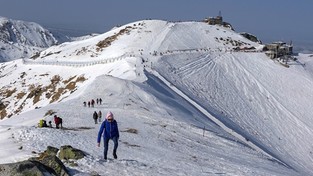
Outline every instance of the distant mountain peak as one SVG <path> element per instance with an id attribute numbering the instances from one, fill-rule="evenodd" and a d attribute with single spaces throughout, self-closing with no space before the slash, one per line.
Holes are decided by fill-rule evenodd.
<path id="1" fill-rule="evenodd" d="M 3 17 L 0 17 L 0 62 L 18 59 L 21 58 L 25 58 L 29 57 L 35 53 L 49 47 L 53 45 L 59 44 L 61 39 L 56 37 L 49 31 L 40 25 L 36 23 L 32 22 L 27 22 L 18 20 L 14 20 Z"/>

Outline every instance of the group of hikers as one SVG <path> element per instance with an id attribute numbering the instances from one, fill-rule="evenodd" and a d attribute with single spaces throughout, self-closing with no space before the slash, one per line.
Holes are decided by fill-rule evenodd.
<path id="1" fill-rule="evenodd" d="M 99 111 L 94 111 L 93 116 L 95 124 L 100 123 L 102 124 L 101 125 L 98 132 L 97 141 L 97 146 L 100 147 L 101 140 L 101 136 L 103 138 L 104 148 L 104 159 L 107 160 L 107 156 L 109 144 L 109 140 L 112 140 L 114 144 L 113 151 L 113 158 L 117 160 L 117 152 L 119 136 L 119 133 L 117 121 L 114 118 L 114 117 L 113 113 L 109 111 L 106 115 L 105 120 L 101 123 L 102 113 L 99 109 Z M 56 115 L 54 115 L 54 120 L 56 128 L 63 128 L 62 123 L 62 118 L 61 118 Z M 49 125 L 47 125 L 46 121 L 42 119 L 41 119 L 38 125 L 40 127 L 51 127 L 52 129 L 52 123 L 53 122 L 49 121 Z"/>
<path id="2" fill-rule="evenodd" d="M 97 111 L 94 111 L 93 116 L 93 117 L 95 124 L 97 124 L 99 120 L 99 122 L 101 122 L 102 114 L 102 113 L 99 109 L 98 113 Z"/>
<path id="3" fill-rule="evenodd" d="M 54 115 L 54 119 L 55 125 L 57 129 L 61 128 L 61 129 L 63 128 L 62 121 L 64 120 L 56 115 Z M 38 124 L 38 127 L 48 127 L 53 128 L 52 123 L 50 120 L 48 123 L 48 125 L 46 121 L 47 120 L 41 119 Z"/>
<path id="4" fill-rule="evenodd" d="M 102 99 L 101 98 L 97 98 L 96 101 L 93 99 L 87 102 L 85 100 L 83 103 L 84 107 L 87 107 L 88 104 L 88 107 L 94 107 L 95 103 L 98 105 L 99 103 L 101 106 L 102 102 Z"/>
<path id="5" fill-rule="evenodd" d="M 112 140 L 114 144 L 113 151 L 113 158 L 116 159 L 117 159 L 117 152 L 119 136 L 119 133 L 117 121 L 114 118 L 114 117 L 113 113 L 109 111 L 106 115 L 105 118 L 105 120 L 101 123 L 102 111 L 101 113 L 100 109 L 97 114 L 97 111 L 94 111 L 93 116 L 93 118 L 96 125 L 98 123 L 98 119 L 101 125 L 98 133 L 97 142 L 97 146 L 100 147 L 101 137 L 103 137 L 104 149 L 104 159 L 107 160 L 107 156 L 109 144 L 109 140 Z"/>

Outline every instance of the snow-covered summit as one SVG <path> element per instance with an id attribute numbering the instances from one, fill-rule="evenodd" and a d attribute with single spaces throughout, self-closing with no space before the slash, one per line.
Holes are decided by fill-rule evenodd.
<path id="1" fill-rule="evenodd" d="M 89 61 L 102 60 L 106 58 L 114 58 L 126 55 L 134 55 L 138 56 L 145 55 L 160 55 L 181 52 L 186 52 L 202 50 L 216 50 L 221 51 L 232 50 L 237 47 L 255 47 L 260 45 L 250 41 L 230 29 L 200 22 L 170 22 L 158 20 L 145 20 L 143 21 L 139 21 L 115 28 L 108 32 L 86 40 L 74 42 L 66 43 L 50 48 L 42 52 L 38 56 L 34 58 L 38 61 L 42 60 L 47 61 L 53 61 L 55 60 L 68 62 L 69 61 Z"/>
<path id="2" fill-rule="evenodd" d="M 18 59 L 21 58 L 26 58 L 32 56 L 33 54 L 51 46 L 60 43 L 59 41 L 69 41 L 69 39 L 65 36 L 60 35 L 56 37 L 49 31 L 38 24 L 33 22 L 29 22 L 9 19 L 4 17 L 0 17 L 0 62 Z"/>

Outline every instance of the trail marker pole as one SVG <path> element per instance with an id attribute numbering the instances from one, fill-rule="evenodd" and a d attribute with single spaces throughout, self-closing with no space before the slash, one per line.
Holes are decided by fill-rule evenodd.
<path id="1" fill-rule="evenodd" d="M 203 136 L 204 138 L 205 131 L 205 127 L 204 125 L 203 132 Z"/>

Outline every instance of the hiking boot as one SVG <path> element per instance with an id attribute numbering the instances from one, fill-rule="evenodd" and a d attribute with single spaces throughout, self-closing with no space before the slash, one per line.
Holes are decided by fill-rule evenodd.
<path id="1" fill-rule="evenodd" d="M 113 155 L 114 159 L 118 159 L 117 158 L 116 152 L 113 152 Z"/>
<path id="2" fill-rule="evenodd" d="M 107 156 L 104 156 L 104 160 L 107 160 Z"/>

